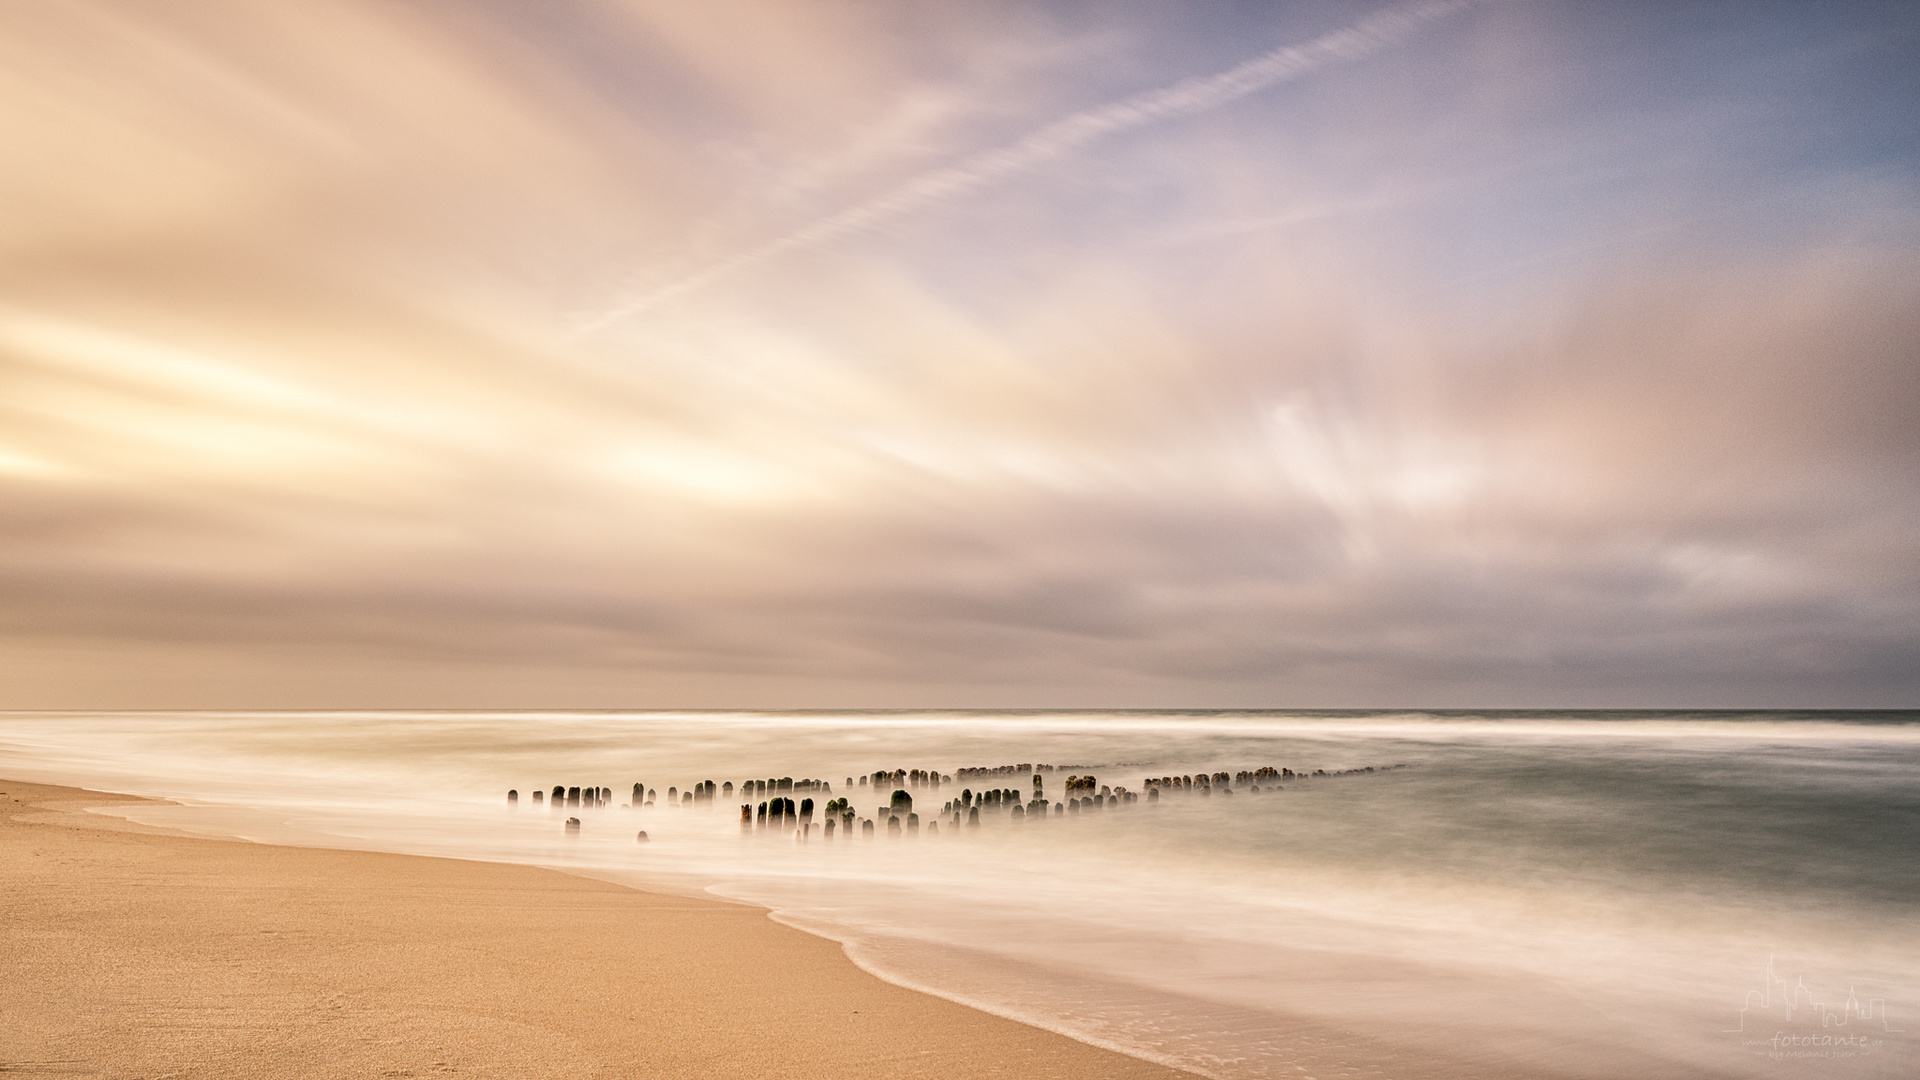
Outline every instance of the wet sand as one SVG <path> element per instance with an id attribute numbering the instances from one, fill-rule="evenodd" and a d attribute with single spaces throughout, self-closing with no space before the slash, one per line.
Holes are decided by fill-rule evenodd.
<path id="1" fill-rule="evenodd" d="M 886 1077 L 1019 1076 L 1172 1080 L 1190 1075 L 884 983 L 853 966 L 836 943 L 772 923 L 759 908 L 651 894 L 529 867 L 189 838 L 81 810 L 130 797 L 0 780 L 0 1072 L 17 1076 L 144 1078 L 522 1077 Z"/>

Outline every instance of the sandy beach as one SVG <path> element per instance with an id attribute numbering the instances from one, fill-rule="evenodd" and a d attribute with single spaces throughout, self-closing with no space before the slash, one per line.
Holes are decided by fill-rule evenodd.
<path id="1" fill-rule="evenodd" d="M 758 908 L 650 894 L 533 867 L 277 846 L 171 835 L 82 810 L 130 797 L 0 780 L 0 1072 L 23 1076 L 144 1078 L 181 1077 L 724 1077 L 728 1080 L 803 1075 L 900 1078 L 970 1076 L 1169 1078 L 1189 1075 L 882 982 L 853 966 L 836 943 L 773 923 Z"/>

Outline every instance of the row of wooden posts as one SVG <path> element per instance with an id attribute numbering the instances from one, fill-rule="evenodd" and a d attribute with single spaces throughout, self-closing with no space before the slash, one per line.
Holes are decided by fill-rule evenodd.
<path id="1" fill-rule="evenodd" d="M 959 769 L 949 776 L 934 770 L 881 770 L 846 782 L 846 788 L 894 789 L 872 818 L 862 818 L 844 795 L 825 802 L 821 824 L 824 837 L 831 841 L 837 830 L 872 838 L 882 828 L 891 836 L 918 836 L 923 828 L 910 788 L 934 790 L 953 782 L 955 775 L 971 777 L 1031 776 L 1031 793 L 1005 786 L 976 792 L 967 787 L 943 805 L 937 819 L 925 824 L 928 835 L 936 835 L 942 822 L 952 829 L 980 827 L 982 814 L 1003 816 L 1015 822 L 1095 812 L 1172 795 L 1232 795 L 1234 782 L 1255 793 L 1281 789 L 1281 782 L 1374 773 L 1377 767 L 1299 773 L 1266 765 L 1254 770 L 1147 777 L 1140 792 L 1100 784 L 1094 775 L 1069 774 L 1063 781 L 1064 799 L 1054 803 L 1045 796 L 1045 777 L 1055 765 L 1025 765 Z M 742 833 L 778 831 L 809 839 L 814 829 L 815 800 L 809 796 L 796 800 L 786 793 L 833 793 L 826 780 L 782 778 L 743 781 L 737 790 L 748 797 L 773 792 L 769 799 L 740 804 Z M 531 802 L 558 810 L 607 808 L 614 797 L 610 788 L 554 786 L 549 793 L 533 790 Z M 682 790 L 669 786 L 668 805 L 694 806 L 734 797 L 735 785 L 706 780 Z M 656 804 L 657 792 L 636 781 L 627 807 L 650 807 Z M 566 818 L 565 832 L 576 835 L 582 826 L 579 817 Z M 518 806 L 518 789 L 507 792 L 509 806 Z M 649 839 L 644 829 L 636 835 L 640 843 Z M 1386 771 L 1408 768 L 1403 764 L 1386 767 Z"/>

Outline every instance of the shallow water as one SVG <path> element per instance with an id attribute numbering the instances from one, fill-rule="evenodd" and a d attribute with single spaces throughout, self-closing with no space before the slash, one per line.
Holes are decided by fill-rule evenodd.
<path id="1" fill-rule="evenodd" d="M 113 812 L 202 833 L 554 866 L 658 889 L 701 892 L 769 906 L 781 920 L 844 941 L 855 961 L 889 979 L 1221 1078 L 1398 1073 L 1397 1063 L 1464 1075 L 1499 1068 L 1569 1075 L 1909 1076 L 1920 1067 L 1920 718 L 1910 714 L 622 713 L 0 714 L 0 773 L 166 797 L 182 804 Z M 1021 823 L 991 811 L 980 826 L 898 839 L 741 830 L 737 800 L 693 807 L 667 804 L 668 787 L 772 777 L 823 777 L 869 819 L 892 790 L 846 782 L 874 770 L 1018 764 L 1056 764 L 1040 777 L 1054 802 L 1070 772 L 1141 792 L 1143 777 L 1257 769 L 1377 771 L 1187 794 Z M 556 811 L 530 804 L 530 792 L 559 784 L 612 788 L 608 809 Z M 928 825 L 967 781 L 912 792 Z M 659 792 L 655 807 L 622 807 L 636 779 Z M 1030 793 L 1029 773 L 988 782 Z"/>

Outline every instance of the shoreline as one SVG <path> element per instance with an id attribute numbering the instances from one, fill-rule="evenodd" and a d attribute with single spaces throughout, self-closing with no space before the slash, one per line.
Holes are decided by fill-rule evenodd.
<path id="1" fill-rule="evenodd" d="M 0 970 L 0 1070 L 24 1076 L 261 1077 L 396 1076 L 775 1077 L 797 1073 L 902 1078 L 976 1073 L 1167 1080 L 1194 1075 L 881 980 L 856 965 L 837 942 L 774 921 L 763 908 L 713 899 L 678 897 L 538 867 L 196 837 L 83 810 L 146 798 L 0 779 Z"/>

